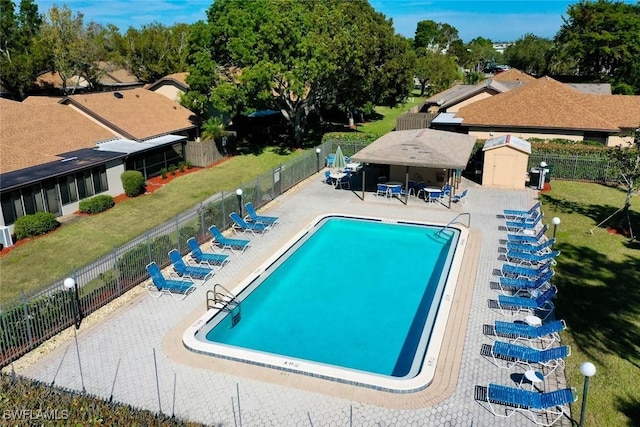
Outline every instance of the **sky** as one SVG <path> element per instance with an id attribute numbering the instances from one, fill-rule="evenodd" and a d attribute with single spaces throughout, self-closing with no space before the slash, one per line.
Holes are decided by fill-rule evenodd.
<path id="1" fill-rule="evenodd" d="M 423 20 L 430 20 L 451 25 L 457 29 L 461 39 L 466 43 L 479 36 L 495 41 L 514 41 L 528 33 L 545 38 L 553 38 L 563 23 L 562 18 L 570 4 L 577 4 L 578 0 L 571 1 L 551 0 L 544 1 L 530 0 L 475 0 L 471 1 L 459 0 L 368 0 L 372 7 L 392 20 L 397 33 L 410 37 L 414 36 L 417 23 Z M 131 26 L 136 28 L 155 22 L 170 26 L 176 23 L 193 23 L 199 20 L 206 20 L 206 10 L 212 4 L 211 0 L 36 0 L 40 13 L 46 14 L 53 4 L 66 5 L 75 13 L 79 12 L 83 14 L 85 24 L 92 21 L 102 24 L 115 24 L 123 33 Z"/>

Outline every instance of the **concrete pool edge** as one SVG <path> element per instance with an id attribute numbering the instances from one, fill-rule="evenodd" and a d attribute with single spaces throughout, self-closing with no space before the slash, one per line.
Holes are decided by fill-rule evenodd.
<path id="1" fill-rule="evenodd" d="M 240 348 L 204 343 L 195 336 L 217 315 L 218 310 L 209 310 L 186 328 L 182 337 L 182 342 L 190 351 L 210 357 L 230 360 L 249 365 L 254 365 L 299 375 L 319 378 L 328 381 L 394 393 L 413 393 L 423 390 L 433 382 L 449 319 L 464 260 L 466 256 L 470 230 L 457 226 L 449 226 L 459 231 L 459 237 L 456 242 L 448 276 L 443 288 L 438 314 L 431 330 L 431 339 L 422 359 L 422 367 L 416 376 L 408 378 L 399 378 L 387 376 L 379 376 L 357 371 L 295 359 L 291 360 L 283 356 L 267 354 L 261 354 L 256 359 L 256 352 Z M 444 227 L 445 223 L 419 221 L 407 219 L 392 219 L 376 216 L 354 215 L 339 213 L 327 213 L 316 217 L 304 226 L 290 239 L 242 280 L 232 287 L 231 292 L 237 295 L 261 275 L 268 267 L 274 263 L 293 245 L 305 236 L 322 221 L 329 217 L 358 218 L 383 222 Z"/>

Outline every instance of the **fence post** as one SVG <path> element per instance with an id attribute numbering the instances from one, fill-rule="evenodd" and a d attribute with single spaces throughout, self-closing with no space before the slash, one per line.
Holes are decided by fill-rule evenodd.
<path id="1" fill-rule="evenodd" d="M 111 253 L 112 255 L 114 270 L 114 274 L 116 283 L 117 293 L 119 296 L 123 294 L 122 284 L 121 284 L 119 267 L 118 264 L 118 260 L 115 248 Z"/>
<path id="2" fill-rule="evenodd" d="M 21 291 L 21 296 L 23 304 L 23 309 L 25 321 L 25 323 L 27 331 L 27 336 L 29 343 L 29 347 L 33 347 L 34 344 L 33 339 L 31 328 L 31 324 L 28 311 L 26 297 L 24 291 Z"/>

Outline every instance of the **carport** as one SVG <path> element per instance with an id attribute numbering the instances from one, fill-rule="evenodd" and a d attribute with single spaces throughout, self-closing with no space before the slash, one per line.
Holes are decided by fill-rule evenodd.
<path id="1" fill-rule="evenodd" d="M 465 168 L 471 155 L 476 137 L 464 134 L 428 129 L 414 129 L 410 130 L 389 132 L 352 156 L 351 160 L 365 165 L 362 171 L 362 199 L 364 200 L 367 166 L 372 164 L 381 165 L 389 165 L 390 177 L 402 178 L 406 189 L 409 183 L 411 173 L 417 170 L 423 170 L 433 174 L 436 178 L 436 182 L 440 182 L 439 178 L 442 177 L 442 185 L 448 182 L 453 189 L 449 198 L 449 208 L 456 186 L 455 178 L 456 172 Z"/>

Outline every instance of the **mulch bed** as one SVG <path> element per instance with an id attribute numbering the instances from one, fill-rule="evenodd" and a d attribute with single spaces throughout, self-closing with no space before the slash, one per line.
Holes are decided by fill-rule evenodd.
<path id="1" fill-rule="evenodd" d="M 146 194 L 151 194 L 156 190 L 166 185 L 176 178 L 202 170 L 204 168 L 194 167 L 190 169 L 185 168 L 183 172 L 178 171 L 174 174 L 168 173 L 165 179 L 160 176 L 151 178 L 146 181 Z M 13 246 L 3 248 L 0 252 L 0 258 L 14 249 L 44 236 L 45 235 L 21 239 L 15 242 Z M 129 199 L 124 193 L 113 197 L 116 204 L 125 200 Z M 221 159 L 214 163 L 206 167 L 208 169 L 216 166 L 230 159 L 230 156 Z M 72 214 L 80 217 L 85 216 L 89 216 L 92 214 L 87 214 L 77 211 Z M 46 234 L 50 234 L 56 231 L 56 229 Z"/>

